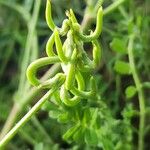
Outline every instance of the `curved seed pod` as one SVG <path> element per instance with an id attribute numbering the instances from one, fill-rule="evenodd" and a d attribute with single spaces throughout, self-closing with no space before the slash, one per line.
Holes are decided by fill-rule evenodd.
<path id="1" fill-rule="evenodd" d="M 76 30 L 78 35 L 79 35 L 79 36 L 84 42 L 88 42 L 98 38 L 101 33 L 102 29 L 103 15 L 103 10 L 101 6 L 98 10 L 96 22 L 96 27 L 95 31 L 91 34 L 90 35 L 86 35 L 82 34 L 78 25 L 76 23 L 74 26 L 74 30 Z"/>
<path id="2" fill-rule="evenodd" d="M 94 68 L 98 66 L 99 66 L 101 57 L 101 48 L 99 43 L 98 40 L 95 40 L 92 42 L 93 46 L 93 60 Z"/>
<path id="3" fill-rule="evenodd" d="M 72 87 L 74 83 L 75 75 L 75 65 L 73 64 L 69 64 L 68 71 L 66 72 L 68 72 L 66 76 L 65 87 L 67 90 L 70 90 Z"/>
<path id="4" fill-rule="evenodd" d="M 36 74 L 37 76 L 38 69 L 46 65 L 52 64 L 55 63 L 60 62 L 59 58 L 56 56 L 54 57 L 46 57 L 38 59 L 33 62 L 28 66 L 26 74 L 29 81 L 32 85 L 37 86 L 42 83 L 41 82 L 37 77 Z"/>
<path id="5" fill-rule="evenodd" d="M 71 59 L 72 62 L 70 62 L 69 66 L 68 70 L 69 68 L 68 73 L 66 77 L 65 86 L 65 88 L 68 90 L 70 90 L 74 82 L 75 76 L 76 67 L 74 61 L 76 59 L 77 55 L 77 51 L 76 48 L 73 52 Z"/>
<path id="6" fill-rule="evenodd" d="M 60 98 L 60 90 L 59 89 L 57 90 L 56 91 L 53 95 L 55 99 L 57 104 L 60 105 L 62 104 L 62 102 Z"/>
<path id="7" fill-rule="evenodd" d="M 49 39 L 46 45 L 46 53 L 49 57 L 54 56 L 56 55 L 53 50 L 53 47 L 55 39 L 54 32 Z"/>
<path id="8" fill-rule="evenodd" d="M 66 89 L 64 85 L 61 87 L 60 95 L 62 102 L 63 102 L 67 105 L 70 106 L 74 106 L 80 102 L 81 99 L 82 98 L 76 95 L 72 98 L 69 97 L 69 94 L 67 89 Z M 75 73 L 77 74 L 78 78 L 77 85 L 78 83 L 78 89 L 82 91 L 83 89 L 84 91 L 85 86 L 83 78 L 80 73 L 80 72 Z"/>
<path id="9" fill-rule="evenodd" d="M 63 44 L 63 47 L 62 48 L 65 53 L 66 46 L 68 45 L 68 39 L 66 39 Z"/>
<path id="10" fill-rule="evenodd" d="M 84 90 L 85 88 L 85 83 L 82 75 L 78 70 L 76 73 L 75 79 L 76 78 L 78 86 L 79 91 L 80 90 Z"/>
<path id="11" fill-rule="evenodd" d="M 51 13 L 51 0 L 47 0 L 46 5 L 46 9 L 45 13 L 46 19 L 47 24 L 52 31 L 53 31 L 56 26 L 53 21 Z"/>
<path id="12" fill-rule="evenodd" d="M 93 63 L 90 59 L 85 51 L 83 51 L 82 55 L 82 59 L 80 63 L 78 65 L 79 70 L 82 72 L 90 72 L 94 69 L 93 64 Z"/>
<path id="13" fill-rule="evenodd" d="M 74 47 L 73 49 L 74 44 L 73 40 L 73 36 L 71 31 L 68 31 L 67 35 L 67 39 L 65 41 L 63 45 L 63 51 L 68 60 L 70 60 L 71 57 L 73 52 Z"/>
<path id="14" fill-rule="evenodd" d="M 77 20 L 72 9 L 70 9 L 70 16 L 69 16 L 72 22 L 73 23 L 77 23 Z"/>
<path id="15" fill-rule="evenodd" d="M 74 106 L 80 102 L 80 97 L 76 96 L 75 96 L 72 98 L 69 97 L 67 89 L 66 90 L 64 84 L 61 88 L 60 93 L 60 95 L 62 102 L 66 104 L 66 105 L 71 107 Z"/>
<path id="16" fill-rule="evenodd" d="M 59 33 L 56 27 L 54 31 L 55 38 L 56 50 L 61 61 L 63 62 L 67 62 L 67 59 L 64 53 L 62 48 L 62 44 L 60 38 Z"/>
<path id="17" fill-rule="evenodd" d="M 71 90 L 71 93 L 77 96 L 85 98 L 89 98 L 93 97 L 96 93 L 97 88 L 96 87 L 96 83 L 93 77 L 91 77 L 90 80 L 90 91 L 86 91 L 80 90 L 75 87 L 74 86 Z M 77 79 L 77 83 L 80 79 L 81 81 L 81 77 L 78 76 Z"/>
<path id="18" fill-rule="evenodd" d="M 69 31 L 67 35 L 67 39 L 68 41 L 66 47 L 67 48 L 65 54 L 68 58 L 71 58 L 72 52 L 73 54 L 74 46 L 73 35 L 71 31 Z"/>
<path id="19" fill-rule="evenodd" d="M 87 55 L 87 53 L 83 52 L 82 55 L 82 61 L 79 65 L 78 63 L 79 68 L 82 72 L 86 72 L 91 71 L 97 67 L 98 67 L 100 63 L 101 53 L 101 48 L 99 43 L 98 40 L 94 40 L 92 41 L 93 49 L 93 55 L 92 53 L 93 57 L 93 60 L 90 59 Z"/>

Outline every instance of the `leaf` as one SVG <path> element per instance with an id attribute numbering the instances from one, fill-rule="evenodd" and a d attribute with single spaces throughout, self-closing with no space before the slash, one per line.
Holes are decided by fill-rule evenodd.
<path id="1" fill-rule="evenodd" d="M 75 132 L 73 136 L 73 140 L 74 140 L 81 143 L 83 142 L 84 133 L 84 129 L 80 126 L 76 132 Z"/>
<path id="2" fill-rule="evenodd" d="M 96 121 L 98 114 L 98 108 L 93 109 L 95 110 L 91 110 L 92 117 L 90 122 L 91 122 L 90 126 L 93 126 L 96 122 Z"/>
<path id="3" fill-rule="evenodd" d="M 72 127 L 63 135 L 63 139 L 65 140 L 68 140 L 76 131 L 79 127 L 79 125 L 76 125 Z"/>
<path id="4" fill-rule="evenodd" d="M 88 145 L 92 145 L 96 146 L 98 143 L 98 138 L 97 134 L 95 130 L 91 128 L 89 129 L 88 127 L 85 132 L 85 141 Z"/>
<path id="5" fill-rule="evenodd" d="M 136 87 L 134 86 L 128 86 L 125 91 L 125 94 L 127 98 L 132 98 L 136 93 Z"/>
<path id="6" fill-rule="evenodd" d="M 127 53 L 126 46 L 126 42 L 123 40 L 116 38 L 114 38 L 112 42 L 110 44 L 111 49 L 116 52 L 120 53 L 125 54 Z"/>
<path id="7" fill-rule="evenodd" d="M 91 116 L 89 108 L 85 108 L 84 111 L 83 119 L 84 121 L 83 122 L 87 123 L 87 121 L 88 123 L 91 118 Z"/>
<path id="8" fill-rule="evenodd" d="M 106 150 L 114 150 L 113 140 L 112 142 L 112 140 L 105 136 L 102 137 L 103 149 Z"/>
<path id="9" fill-rule="evenodd" d="M 116 62 L 115 61 L 114 70 L 118 73 L 126 75 L 127 73 L 127 75 L 131 73 L 130 68 L 130 67 L 129 63 L 122 61 L 118 60 Z"/>

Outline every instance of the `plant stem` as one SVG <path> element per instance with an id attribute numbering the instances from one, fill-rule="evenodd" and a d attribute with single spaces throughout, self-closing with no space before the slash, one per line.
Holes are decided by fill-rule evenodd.
<path id="1" fill-rule="evenodd" d="M 94 12 L 88 12 L 86 8 L 85 11 L 84 17 L 81 23 L 81 27 L 82 31 L 83 31 L 91 25 L 93 18 L 94 20 L 94 15 L 92 15 L 96 10 L 97 12 L 98 7 L 94 7 L 96 8 L 92 11 Z M 107 15 L 116 9 L 124 2 L 126 1 L 124 0 L 118 0 L 114 2 L 106 8 L 104 9 L 103 14 L 104 16 Z M 102 1 L 101 3 L 103 3 Z M 100 7 L 100 4 L 99 5 Z"/>
<path id="2" fill-rule="evenodd" d="M 126 1 L 124 0 L 118 0 L 114 2 L 105 9 L 104 10 L 103 15 L 107 15 L 108 14 L 117 8 L 119 7 L 117 6 L 119 6 L 124 2 Z"/>
<path id="3" fill-rule="evenodd" d="M 131 35 L 129 39 L 128 52 L 129 61 L 132 74 L 136 87 L 138 94 L 139 102 L 140 116 L 139 131 L 138 149 L 139 150 L 144 150 L 144 144 L 143 139 L 144 141 L 144 136 L 145 120 L 145 102 L 144 93 L 142 87 L 142 85 L 138 76 L 138 72 L 137 74 L 134 58 L 133 49 L 134 35 Z"/>
<path id="4" fill-rule="evenodd" d="M 39 89 L 34 87 L 30 89 L 28 93 L 28 95 L 24 96 L 21 101 L 22 102 L 20 106 L 20 104 L 18 105 L 17 101 L 15 101 L 14 105 L 8 117 L 2 130 L 0 135 L 0 139 L 1 139 L 5 136 L 3 135 L 6 135 L 9 130 L 10 130 L 17 118 L 17 114 L 19 114 L 23 107 L 27 104 L 35 97 L 41 92 L 41 89 Z M 44 75 L 41 79 L 42 81 L 46 80 L 51 77 L 55 75 L 60 69 L 60 65 L 58 64 L 56 64 L 52 66 Z"/>
<path id="5" fill-rule="evenodd" d="M 4 55 L 3 65 L 1 66 L 0 73 L 0 80 L 5 70 L 9 60 L 13 51 L 14 46 L 14 44 L 15 46 L 14 41 L 11 41 L 8 47 L 7 49 L 6 47 L 7 51 L 6 55 Z"/>
<path id="6" fill-rule="evenodd" d="M 25 48 L 23 59 L 21 65 L 21 72 L 19 85 L 18 92 L 19 94 L 17 95 L 22 95 L 23 93 L 21 92 L 24 92 L 24 87 L 26 79 L 25 73 L 28 65 L 30 62 L 30 55 L 31 49 L 33 42 L 33 38 L 36 27 L 37 22 L 38 18 L 38 16 L 40 8 L 41 0 L 36 0 L 34 6 L 33 14 L 28 24 L 28 32 L 27 39 L 26 43 Z"/>
<path id="7" fill-rule="evenodd" d="M 49 98 L 53 93 L 56 89 L 57 88 L 53 88 L 50 90 L 37 102 L 25 116 L 11 129 L 13 130 L 9 130 L 11 131 L 7 133 L 9 134 L 5 134 L 7 135 L 0 141 L 0 148 L 1 148 L 7 144 L 11 139 L 18 131 L 32 116 L 33 115 L 38 111 L 45 102 L 45 101 L 49 99 Z"/>
<path id="8" fill-rule="evenodd" d="M 0 141 L 10 129 L 14 123 L 15 119 L 16 121 L 17 114 L 19 111 L 19 106 L 15 103 L 12 108 L 11 112 L 10 112 L 8 117 L 2 130 L 0 136 Z"/>

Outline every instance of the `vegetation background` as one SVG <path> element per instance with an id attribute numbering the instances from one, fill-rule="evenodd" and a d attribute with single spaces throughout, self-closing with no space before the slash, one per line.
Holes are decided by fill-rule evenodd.
<path id="1" fill-rule="evenodd" d="M 122 4 L 111 10 L 104 16 L 103 30 L 99 40 L 102 46 L 102 57 L 101 64 L 95 73 L 95 77 L 98 85 L 98 90 L 102 100 L 107 106 L 107 110 L 104 114 L 103 118 L 107 119 L 108 126 L 102 129 L 105 136 L 102 143 L 107 146 L 101 146 L 101 143 L 93 144 L 88 141 L 80 143 L 74 140 L 69 143 L 62 139 L 62 136 L 68 128 L 68 125 L 56 121 L 54 111 L 52 116 L 52 111 L 56 106 L 43 107 L 18 133 L 7 145 L 7 150 L 18 150 L 33 149 L 37 150 L 74 149 L 96 149 L 117 150 L 127 150 L 131 149 L 150 150 L 150 90 L 150 48 L 149 44 L 150 38 L 150 0 L 117 0 L 122 2 Z M 1 139 L 12 127 L 33 105 L 45 92 L 39 91 L 35 88 L 31 87 L 26 78 L 26 67 L 34 60 L 45 55 L 45 45 L 51 33 L 45 21 L 45 8 L 46 0 L 0 0 L 0 128 L 1 130 L 0 135 Z M 52 12 L 55 23 L 60 26 L 65 17 L 65 11 L 72 8 L 86 33 L 95 27 L 96 7 L 97 0 L 52 0 Z M 143 132 L 143 148 L 139 148 L 138 143 L 138 138 L 141 133 L 139 133 L 141 112 L 140 103 L 137 89 L 133 74 L 129 70 L 130 63 L 128 56 L 128 38 L 130 34 L 135 34 L 135 38 L 133 46 L 135 65 L 142 88 L 142 93 L 144 93 L 144 119 L 145 117 Z M 40 77 L 47 78 L 60 70 L 59 66 L 55 65 L 48 72 L 46 67 L 40 75 Z M 112 0 L 104 0 L 103 7 L 105 9 L 110 5 L 116 1 Z M 91 51 L 90 45 L 86 45 L 87 51 L 90 55 Z M 116 141 L 121 141 L 118 146 Z M 111 122 L 118 123 L 112 125 Z"/>

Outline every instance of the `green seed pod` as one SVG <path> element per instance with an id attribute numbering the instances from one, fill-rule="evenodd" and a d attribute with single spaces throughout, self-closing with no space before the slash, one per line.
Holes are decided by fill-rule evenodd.
<path id="1" fill-rule="evenodd" d="M 54 32 L 49 39 L 46 45 L 46 52 L 49 57 L 54 56 L 56 55 L 53 50 L 54 40 L 55 42 Z"/>
<path id="2" fill-rule="evenodd" d="M 73 52 L 72 57 L 71 56 L 72 63 L 71 61 L 68 68 L 67 75 L 65 84 L 65 88 L 68 90 L 70 90 L 74 82 L 75 76 L 76 66 L 74 60 L 76 59 L 77 55 L 77 51 L 76 48 Z"/>
<path id="3" fill-rule="evenodd" d="M 94 68 L 98 66 L 99 66 L 101 57 L 101 48 L 99 43 L 98 40 L 95 40 L 92 42 L 93 46 L 93 60 Z"/>
<path id="4" fill-rule="evenodd" d="M 67 62 L 67 59 L 63 51 L 62 44 L 60 38 L 59 33 L 56 27 L 54 31 L 55 38 L 56 50 L 59 57 L 62 62 Z"/>
<path id="5" fill-rule="evenodd" d="M 68 92 L 64 85 L 61 87 L 60 93 L 60 97 L 62 101 L 62 102 L 68 106 L 72 107 L 76 105 L 80 102 L 80 97 L 76 96 L 75 96 L 72 98 L 70 97 Z"/>
<path id="6" fill-rule="evenodd" d="M 46 21 L 49 27 L 52 31 L 54 30 L 56 26 L 53 21 L 51 13 L 51 0 L 47 0 L 46 7 L 45 15 L 46 17 Z"/>
<path id="7" fill-rule="evenodd" d="M 41 84 L 41 82 L 37 77 L 37 75 L 36 77 L 38 69 L 46 65 L 53 64 L 61 61 L 59 59 L 56 55 L 55 57 L 46 57 L 38 59 L 33 62 L 28 66 L 26 74 L 28 79 L 32 85 L 37 86 L 40 84 Z"/>
<path id="8" fill-rule="evenodd" d="M 88 35 L 84 35 L 80 32 L 77 32 L 77 33 L 81 39 L 85 42 L 88 42 L 98 38 L 100 36 L 102 29 L 103 15 L 103 10 L 101 6 L 98 10 L 96 22 L 96 29 L 95 30 L 92 34 Z"/>

